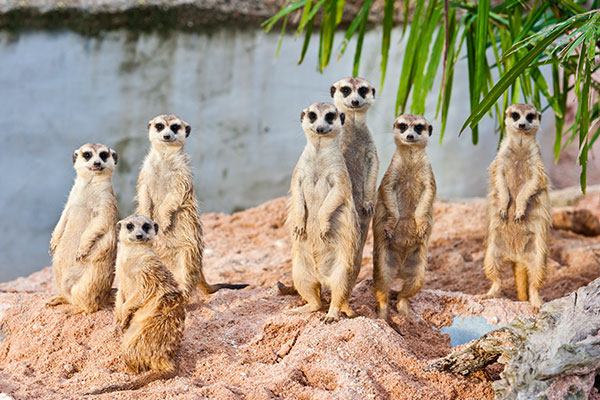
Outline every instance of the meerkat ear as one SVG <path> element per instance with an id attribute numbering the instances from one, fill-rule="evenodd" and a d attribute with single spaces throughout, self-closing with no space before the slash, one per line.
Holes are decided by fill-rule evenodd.
<path id="1" fill-rule="evenodd" d="M 305 115 L 305 111 L 304 110 L 301 112 L 301 116 L 300 121 L 302 122 Z"/>
<path id="2" fill-rule="evenodd" d="M 377 89 L 373 88 L 372 89 L 373 98 L 375 98 L 376 90 Z"/>
<path id="3" fill-rule="evenodd" d="M 332 85 L 330 88 L 330 91 L 331 97 L 334 97 L 336 90 L 335 86 Z"/>
<path id="4" fill-rule="evenodd" d="M 73 165 L 74 163 L 75 165 L 76 160 L 78 156 L 78 152 L 76 151 L 75 151 L 72 156 Z"/>
<path id="5" fill-rule="evenodd" d="M 344 125 L 345 119 L 345 114 L 342 112 L 339 113 L 341 124 Z"/>
<path id="6" fill-rule="evenodd" d="M 542 114 L 539 112 L 537 113 L 538 115 L 539 122 L 543 121 L 542 120 Z"/>
<path id="7" fill-rule="evenodd" d="M 111 155 L 114 160 L 115 165 L 117 165 L 118 161 L 118 155 L 116 151 L 112 149 L 110 149 Z"/>
<path id="8" fill-rule="evenodd" d="M 149 130 L 151 126 L 152 121 L 149 121 L 147 125 L 147 129 Z"/>
<path id="9" fill-rule="evenodd" d="M 189 136 L 191 132 L 191 127 L 190 125 L 186 125 L 185 130 L 186 134 L 186 138 L 189 137 Z"/>
<path id="10" fill-rule="evenodd" d="M 158 232 L 158 230 L 159 228 L 157 223 L 154 223 L 154 226 L 155 234 L 159 233 Z"/>
<path id="11" fill-rule="evenodd" d="M 428 126 L 429 136 L 430 136 L 432 135 L 433 129 L 432 125 L 430 125 Z"/>
<path id="12" fill-rule="evenodd" d="M 121 222 L 118 222 L 116 225 L 116 231 L 119 232 L 120 232 L 121 228 Z"/>

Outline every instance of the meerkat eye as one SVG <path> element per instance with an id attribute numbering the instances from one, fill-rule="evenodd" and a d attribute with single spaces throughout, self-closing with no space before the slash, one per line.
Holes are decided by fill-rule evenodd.
<path id="1" fill-rule="evenodd" d="M 529 113 L 526 117 L 527 120 L 531 123 L 535 118 L 535 114 L 531 113 Z"/>
<path id="2" fill-rule="evenodd" d="M 332 124 L 335 119 L 336 115 L 335 113 L 330 112 L 325 115 L 325 120 L 330 124 Z"/>
<path id="3" fill-rule="evenodd" d="M 313 122 L 317 119 L 317 117 L 316 113 L 312 112 L 309 112 L 308 115 L 310 121 Z"/>
<path id="4" fill-rule="evenodd" d="M 408 127 L 406 123 L 399 123 L 397 126 L 398 129 L 402 132 L 404 132 Z"/>
<path id="5" fill-rule="evenodd" d="M 147 233 L 148 233 L 151 228 L 151 225 L 147 223 L 144 223 L 142 226 L 143 231 Z"/>
<path id="6" fill-rule="evenodd" d="M 515 121 L 519 120 L 520 116 L 517 112 L 513 112 L 511 115 L 511 118 Z"/>
<path id="7" fill-rule="evenodd" d="M 161 131 L 163 130 L 165 126 L 161 123 L 157 123 L 155 126 L 156 130 L 160 132 Z"/>
<path id="8" fill-rule="evenodd" d="M 82 152 L 84 153 L 82 154 L 85 160 L 89 160 L 92 156 L 91 152 L 87 151 L 86 152 Z"/>
<path id="9" fill-rule="evenodd" d="M 345 98 L 346 97 L 351 93 L 351 88 L 346 86 L 341 88 L 341 91 Z"/>
<path id="10" fill-rule="evenodd" d="M 170 129 L 175 133 L 176 133 L 181 129 L 181 125 L 177 124 L 174 124 L 170 126 Z"/>
<path id="11" fill-rule="evenodd" d="M 424 128 L 424 125 L 420 124 L 417 124 L 414 128 L 414 130 L 420 135 Z"/>
<path id="12" fill-rule="evenodd" d="M 128 223 L 126 226 L 127 230 L 130 232 L 134 229 L 134 225 L 132 223 Z"/>
<path id="13" fill-rule="evenodd" d="M 106 162 L 109 156 L 109 153 L 105 151 L 101 151 L 99 155 L 101 159 L 105 162 Z"/>
<path id="14" fill-rule="evenodd" d="M 359 95 L 364 98 L 366 98 L 367 93 L 368 95 L 369 89 L 366 87 L 360 87 L 358 90 Z"/>

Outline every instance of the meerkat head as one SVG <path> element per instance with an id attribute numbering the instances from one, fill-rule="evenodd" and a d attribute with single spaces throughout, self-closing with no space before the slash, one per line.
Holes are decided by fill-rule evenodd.
<path id="1" fill-rule="evenodd" d="M 116 151 L 103 144 L 93 143 L 88 143 L 83 145 L 73 153 L 73 161 L 74 167 L 78 174 L 84 176 L 107 175 L 111 176 L 118 161 L 118 157 Z"/>
<path id="2" fill-rule="evenodd" d="M 512 104 L 506 111 L 505 118 L 505 122 L 508 132 L 514 134 L 535 135 L 539 128 L 541 120 L 541 115 L 534 106 L 527 104 Z"/>
<path id="3" fill-rule="evenodd" d="M 412 146 L 415 145 L 424 147 L 427 144 L 428 138 L 432 134 L 433 130 L 432 125 L 429 124 L 425 117 L 418 115 L 410 115 L 407 114 L 398 116 L 393 125 L 394 133 L 394 139 L 397 145 L 397 146 L 404 145 L 408 145 Z"/>
<path id="4" fill-rule="evenodd" d="M 375 98 L 375 89 L 366 79 L 355 77 L 348 77 L 335 82 L 330 89 L 331 95 L 337 108 L 345 112 L 366 112 Z"/>
<path id="5" fill-rule="evenodd" d="M 301 121 L 303 129 L 308 138 L 318 138 L 327 137 L 334 138 L 340 133 L 345 119 L 345 115 L 343 112 L 339 112 L 333 104 L 329 103 L 314 103 L 301 112 Z"/>
<path id="6" fill-rule="evenodd" d="M 180 147 L 184 145 L 187 137 L 191 134 L 191 126 L 187 123 L 175 115 L 159 115 L 148 122 L 148 132 L 150 141 L 152 145 L 165 146 L 175 146 Z"/>
<path id="7" fill-rule="evenodd" d="M 117 230 L 119 239 L 121 242 L 134 244 L 141 243 L 151 243 L 152 239 L 158 234 L 158 225 L 148 217 L 140 215 L 134 214 L 122 220 L 117 223 Z"/>

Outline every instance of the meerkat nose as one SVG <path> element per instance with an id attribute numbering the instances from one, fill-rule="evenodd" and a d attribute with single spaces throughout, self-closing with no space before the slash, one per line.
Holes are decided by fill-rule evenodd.
<path id="1" fill-rule="evenodd" d="M 172 137 L 171 136 L 170 134 L 165 134 L 164 136 L 163 134 L 163 139 L 168 140 Z"/>
<path id="2" fill-rule="evenodd" d="M 519 128 L 522 129 L 523 129 L 527 126 L 524 124 L 519 124 Z"/>
<path id="3" fill-rule="evenodd" d="M 102 166 L 101 165 L 101 163 L 99 161 L 95 161 L 93 165 L 96 167 Z"/>
<path id="4" fill-rule="evenodd" d="M 357 106 L 359 105 L 359 101 L 357 100 L 352 100 L 352 102 L 351 102 L 353 106 Z"/>
<path id="5" fill-rule="evenodd" d="M 414 135 L 410 134 L 408 136 L 407 134 L 407 139 L 412 140 L 414 139 Z"/>
<path id="6" fill-rule="evenodd" d="M 142 239 L 143 237 L 143 235 L 141 234 L 137 234 L 136 237 L 138 239 Z"/>
<path id="7" fill-rule="evenodd" d="M 319 127 L 316 129 L 318 133 L 322 133 L 324 132 L 324 128 L 323 127 Z"/>

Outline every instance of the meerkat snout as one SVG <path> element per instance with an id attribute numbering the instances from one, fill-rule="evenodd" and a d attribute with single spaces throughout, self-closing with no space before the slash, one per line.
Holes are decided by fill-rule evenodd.
<path id="1" fill-rule="evenodd" d="M 135 214 L 124 219 L 117 223 L 117 230 L 119 234 L 119 239 L 121 242 L 132 243 L 144 243 L 149 242 L 158 234 L 158 225 L 148 217 Z"/>
<path id="2" fill-rule="evenodd" d="M 185 139 L 191 134 L 191 126 L 175 115 L 159 115 L 148 122 L 148 130 L 151 143 L 155 145 L 166 144 L 166 145 L 183 146 L 185 143 Z"/>
<path id="3" fill-rule="evenodd" d="M 83 145 L 73 153 L 73 162 L 75 170 L 80 174 L 87 175 L 89 171 L 93 174 L 111 174 L 117 162 L 118 159 L 117 152 L 102 144 L 88 143 Z"/>
<path id="4" fill-rule="evenodd" d="M 400 115 L 393 124 L 394 133 L 394 137 L 397 144 L 412 145 L 416 144 L 427 145 L 428 137 L 431 136 L 433 130 L 431 126 L 424 117 L 416 115 Z"/>
<path id="5" fill-rule="evenodd" d="M 524 133 L 528 134 L 531 133 L 535 134 L 539 128 L 541 120 L 541 115 L 534 106 L 526 104 L 513 104 L 506 111 L 505 123 L 509 132 L 512 133 Z"/>

